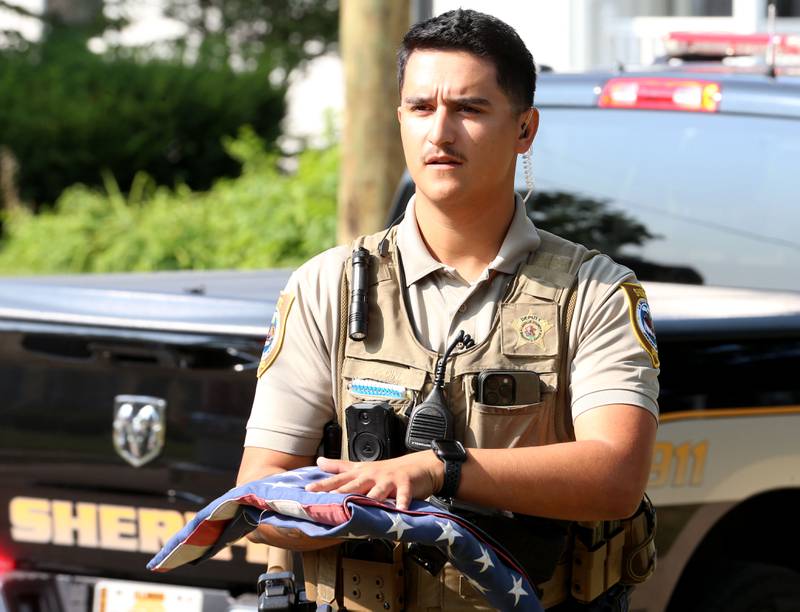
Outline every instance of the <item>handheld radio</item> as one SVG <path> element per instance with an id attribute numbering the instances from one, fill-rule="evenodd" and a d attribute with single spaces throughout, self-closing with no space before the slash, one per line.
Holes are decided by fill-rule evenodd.
<path id="1" fill-rule="evenodd" d="M 446 404 L 444 393 L 444 379 L 446 363 L 452 352 L 457 346 L 461 345 L 467 348 L 474 346 L 474 340 L 461 329 L 453 342 L 447 348 L 442 358 L 438 361 L 436 369 L 433 389 L 422 403 L 414 407 L 409 418 L 406 431 L 405 444 L 408 449 L 415 451 L 427 450 L 431 448 L 431 442 L 436 439 L 453 439 L 453 416 Z"/>

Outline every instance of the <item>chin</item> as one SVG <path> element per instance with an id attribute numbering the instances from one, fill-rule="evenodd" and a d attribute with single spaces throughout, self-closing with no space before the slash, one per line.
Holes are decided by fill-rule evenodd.
<path id="1" fill-rule="evenodd" d="M 464 185 L 459 182 L 449 181 L 437 181 L 435 182 L 427 182 L 427 184 L 417 184 L 417 190 L 421 192 L 428 200 L 435 204 L 447 204 L 459 201 L 468 196 L 469 191 Z"/>

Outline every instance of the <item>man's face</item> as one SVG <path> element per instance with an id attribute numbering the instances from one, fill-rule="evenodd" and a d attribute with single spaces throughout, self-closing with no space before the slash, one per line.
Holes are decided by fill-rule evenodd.
<path id="1" fill-rule="evenodd" d="M 521 113 L 515 112 L 509 99 L 498 85 L 494 65 L 489 61 L 466 52 L 454 51 L 418 50 L 411 53 L 406 65 L 400 105 L 398 111 L 406 163 L 419 195 L 436 204 L 456 204 L 460 201 L 483 200 L 490 204 L 512 188 L 516 156 L 527 149 L 536 131 L 538 116 L 529 109 Z M 521 138 L 521 125 L 529 120 L 528 137 Z"/>

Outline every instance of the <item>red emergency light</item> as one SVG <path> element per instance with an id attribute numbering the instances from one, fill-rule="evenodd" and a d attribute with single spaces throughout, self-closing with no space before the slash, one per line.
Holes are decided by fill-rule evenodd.
<path id="1" fill-rule="evenodd" d="M 16 565 L 14 559 L 4 553 L 0 549 L 0 575 L 10 572 L 15 569 Z"/>
<path id="2" fill-rule="evenodd" d="M 712 81 L 663 77 L 614 77 L 606 82 L 599 97 L 598 106 L 602 108 L 631 109 L 666 110 L 697 112 L 717 112 L 721 98 L 721 88 L 719 83 Z"/>
<path id="3" fill-rule="evenodd" d="M 765 55 L 770 41 L 770 35 L 765 33 L 745 34 L 705 32 L 672 32 L 667 35 L 665 41 L 668 55 L 675 57 L 690 55 L 733 56 L 750 56 Z M 800 35 L 794 34 L 773 34 L 772 40 L 776 54 L 783 55 L 800 55 Z"/>

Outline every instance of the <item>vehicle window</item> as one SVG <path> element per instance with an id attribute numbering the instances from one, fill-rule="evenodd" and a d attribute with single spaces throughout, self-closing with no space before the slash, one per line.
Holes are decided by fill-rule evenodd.
<path id="1" fill-rule="evenodd" d="M 800 290 L 800 169 L 800 120 L 785 118 L 621 110 L 544 108 L 533 152 L 534 195 L 529 202 L 529 213 L 538 226 L 608 253 L 635 270 L 640 279 L 744 287 Z M 524 184 L 520 163 L 516 185 Z"/>

